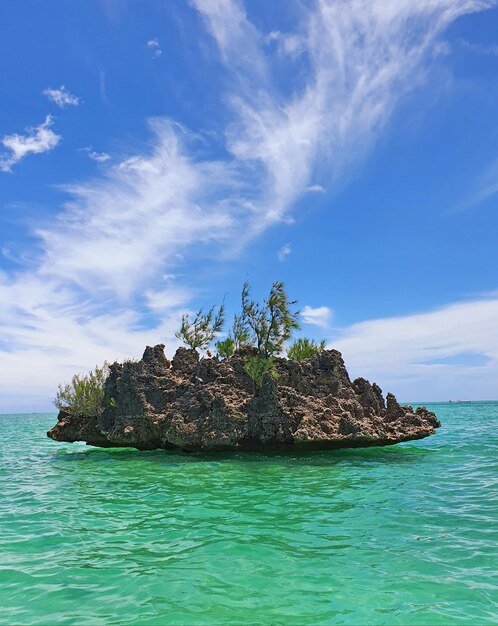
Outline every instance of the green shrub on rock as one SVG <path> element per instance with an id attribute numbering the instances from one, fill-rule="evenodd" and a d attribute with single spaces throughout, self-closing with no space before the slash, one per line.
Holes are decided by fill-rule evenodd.
<path id="1" fill-rule="evenodd" d="M 253 355 L 245 357 L 244 361 L 244 368 L 246 372 L 254 382 L 255 387 L 261 388 L 264 378 L 268 375 L 274 378 L 278 375 L 275 369 L 273 357 L 263 357 L 259 355 Z"/>
<path id="2" fill-rule="evenodd" d="M 319 344 L 312 340 L 305 338 L 300 338 L 293 343 L 288 350 L 287 355 L 289 359 L 296 360 L 300 360 L 312 357 L 325 349 L 325 340 L 322 340 Z"/>
<path id="3" fill-rule="evenodd" d="M 299 312 L 294 309 L 295 301 L 290 300 L 282 282 L 275 281 L 266 300 L 259 302 L 250 299 L 250 284 L 246 281 L 243 286 L 241 297 L 241 311 L 235 314 L 233 324 L 226 338 L 216 342 L 215 346 L 218 356 L 224 359 L 230 358 L 237 352 L 253 349 L 254 354 L 244 356 L 244 369 L 255 383 L 255 387 L 261 387 L 264 378 L 268 375 L 276 377 L 274 358 L 282 353 L 285 343 L 291 338 L 293 331 L 299 329 Z M 224 304 L 216 311 L 216 307 L 212 307 L 206 314 L 199 310 L 191 320 L 187 313 L 182 316 L 181 328 L 175 335 L 192 349 L 207 349 L 222 330 L 224 319 Z"/>
<path id="4" fill-rule="evenodd" d="M 54 403 L 57 408 L 66 412 L 72 415 L 85 416 L 97 416 L 101 414 L 103 410 L 104 385 L 109 373 L 109 367 L 106 361 L 102 367 L 96 366 L 95 369 L 84 375 L 78 374 L 73 376 L 70 383 L 63 386 L 59 385 L 57 394 Z"/>
<path id="5" fill-rule="evenodd" d="M 225 339 L 218 341 L 215 346 L 217 353 L 221 358 L 225 359 L 229 358 L 234 355 L 235 349 L 235 344 L 232 338 L 230 336 Z"/>

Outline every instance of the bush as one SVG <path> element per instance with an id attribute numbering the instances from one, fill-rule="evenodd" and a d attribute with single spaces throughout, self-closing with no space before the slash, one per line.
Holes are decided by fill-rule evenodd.
<path id="1" fill-rule="evenodd" d="M 252 356 L 247 356 L 244 360 L 244 368 L 246 372 L 254 382 L 255 386 L 261 387 L 264 379 L 268 375 L 274 378 L 278 375 L 275 369 L 273 357 L 264 357 L 257 355 Z"/>
<path id="2" fill-rule="evenodd" d="M 219 341 L 215 344 L 216 349 L 219 356 L 224 359 L 229 358 L 234 354 L 235 350 L 235 344 L 232 338 L 229 335 L 225 340 Z"/>
<path id="3" fill-rule="evenodd" d="M 180 330 L 174 335 L 183 341 L 188 346 L 193 349 L 204 349 L 208 348 L 214 338 L 222 329 L 224 321 L 224 305 L 221 305 L 216 314 L 214 305 L 205 315 L 200 309 L 195 315 L 193 321 L 190 321 L 188 313 L 182 316 L 182 322 Z"/>
<path id="4" fill-rule="evenodd" d="M 325 349 L 325 340 L 322 340 L 318 345 L 314 340 L 310 340 L 306 338 L 300 338 L 293 343 L 288 350 L 287 355 L 289 359 L 300 360 L 312 357 Z"/>
<path id="5" fill-rule="evenodd" d="M 53 404 L 60 410 L 64 410 L 72 415 L 91 416 L 99 416 L 103 410 L 104 385 L 109 373 L 109 367 L 106 361 L 102 367 L 96 366 L 94 370 L 85 375 L 76 374 L 72 378 L 71 383 L 64 385 L 59 385 L 57 394 Z"/>

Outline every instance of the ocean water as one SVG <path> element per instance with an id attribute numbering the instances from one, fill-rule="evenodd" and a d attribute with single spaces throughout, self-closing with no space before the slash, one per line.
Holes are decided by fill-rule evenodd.
<path id="1" fill-rule="evenodd" d="M 498 620 L 498 403 L 430 404 L 444 424 L 435 437 L 386 448 L 320 452 L 279 456 L 257 454 L 189 455 L 160 451 L 108 450 L 89 448 L 82 444 L 58 444 L 46 438 L 45 431 L 55 423 L 53 415 L 0 415 L 0 624 L 86 625 L 113 624 L 153 625 L 170 624 L 496 624 Z"/>

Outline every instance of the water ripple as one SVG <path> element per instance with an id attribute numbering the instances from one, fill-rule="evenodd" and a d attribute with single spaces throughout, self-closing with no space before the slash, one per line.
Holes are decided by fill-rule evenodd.
<path id="1" fill-rule="evenodd" d="M 498 403 L 434 406 L 444 426 L 436 437 L 395 447 L 277 455 L 231 453 L 222 456 L 92 449 L 81 444 L 61 445 L 46 439 L 45 430 L 54 422 L 53 416 L 0 416 L 2 443 L 0 468 L 0 624 L 60 625 L 257 624 L 495 624 L 498 620 L 498 584 L 496 580 L 496 546 L 498 542 Z"/>

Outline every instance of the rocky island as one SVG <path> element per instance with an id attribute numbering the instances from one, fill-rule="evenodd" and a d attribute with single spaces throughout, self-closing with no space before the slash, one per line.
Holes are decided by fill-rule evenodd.
<path id="1" fill-rule="evenodd" d="M 140 361 L 112 364 L 103 389 L 102 413 L 94 415 L 75 415 L 63 410 L 59 412 L 58 423 L 47 433 L 53 440 L 69 442 L 82 441 L 90 445 L 105 447 L 133 447 L 141 450 L 178 448 L 187 451 L 253 450 L 281 450 L 296 448 L 322 449 L 352 447 L 383 446 L 426 437 L 435 433 L 440 424 L 434 413 L 422 407 L 401 406 L 390 392 L 385 401 L 379 386 L 361 378 L 351 381 L 340 353 L 335 350 L 322 350 L 310 357 L 300 360 L 274 358 L 274 375 L 265 375 L 257 387 L 244 366 L 244 358 L 256 348 L 246 348 L 225 359 L 201 358 L 195 349 L 179 348 L 171 361 L 166 358 L 163 344 L 147 347 Z"/>
<path id="2" fill-rule="evenodd" d="M 388 394 L 385 401 L 379 386 L 361 378 L 351 381 L 339 351 L 325 349 L 326 342 L 301 337 L 289 345 L 293 332 L 300 329 L 299 312 L 294 309 L 296 302 L 289 300 L 283 282 L 274 282 L 267 298 L 261 303 L 251 299 L 247 280 L 242 288 L 240 313 L 235 313 L 231 330 L 224 336 L 225 306 L 197 312 L 193 318 L 184 313 L 177 336 L 189 348 L 180 347 L 170 362 L 164 354 L 164 344 L 146 348 L 141 360 L 97 368 L 86 376 L 74 375 L 71 385 L 60 386 L 55 403 L 60 410 L 58 424 L 48 432 L 48 436 L 57 441 L 83 441 L 93 446 L 178 449 L 189 451 L 252 450 L 281 450 L 291 448 L 328 448 L 382 446 L 425 437 L 434 433 L 440 424 L 435 415 L 423 407 L 400 406 L 392 394 Z M 213 359 L 210 348 L 213 344 L 217 354 Z"/>

